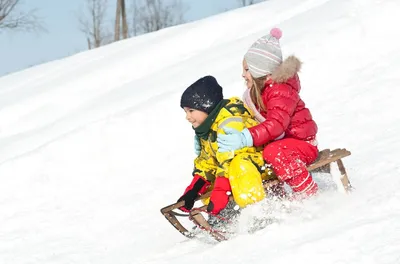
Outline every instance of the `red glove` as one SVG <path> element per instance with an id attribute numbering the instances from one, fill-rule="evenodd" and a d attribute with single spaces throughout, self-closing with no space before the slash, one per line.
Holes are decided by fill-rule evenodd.
<path id="1" fill-rule="evenodd" d="M 179 209 L 183 211 L 188 212 L 193 208 L 196 198 L 205 193 L 207 189 L 210 185 L 210 182 L 209 182 L 200 176 L 196 174 L 193 178 L 192 182 L 191 183 L 186 189 L 184 193 L 178 200 L 178 202 L 183 201 L 185 201 L 185 205 L 179 208 Z"/>
<path id="2" fill-rule="evenodd" d="M 225 208 L 229 201 L 229 196 L 231 192 L 231 187 L 228 179 L 224 177 L 217 177 L 215 182 L 213 191 L 212 192 L 210 197 L 210 201 L 206 210 L 212 214 L 217 215 L 221 210 Z"/>

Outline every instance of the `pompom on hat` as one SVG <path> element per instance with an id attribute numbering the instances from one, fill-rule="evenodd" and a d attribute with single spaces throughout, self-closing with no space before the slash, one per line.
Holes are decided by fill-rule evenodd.
<path id="1" fill-rule="evenodd" d="M 279 40 L 282 36 L 282 31 L 278 28 L 274 28 L 270 30 L 270 34 L 268 34 L 260 38 L 255 42 L 251 46 L 244 56 L 248 66 L 251 74 L 254 78 L 258 78 L 272 73 L 283 61 L 281 49 L 280 45 Z"/>

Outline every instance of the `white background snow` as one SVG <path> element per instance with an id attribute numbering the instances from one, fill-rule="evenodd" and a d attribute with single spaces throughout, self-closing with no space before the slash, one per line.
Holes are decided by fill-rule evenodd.
<path id="1" fill-rule="evenodd" d="M 9 75 L 0 79 L 0 263 L 53 263 L 114 263 L 172 263 L 176 264 L 249 263 L 366 264 L 373 263 L 392 264 L 400 262 L 400 116 L 398 112 L 400 69 L 400 2 L 396 0 L 271 0 L 264 3 L 236 10 L 206 19 L 134 38 Z M 297 205 L 293 213 L 281 215 L 282 221 L 254 234 L 240 233 L 230 241 L 215 244 L 186 239 L 173 228 L 159 212 L 160 208 L 176 201 L 190 181 L 193 157 L 193 131 L 179 106 L 180 96 L 186 87 L 199 78 L 208 74 L 214 75 L 224 88 L 225 97 L 241 96 L 245 88 L 241 75 L 241 61 L 245 51 L 257 38 L 267 33 L 275 25 L 283 30 L 281 45 L 285 56 L 295 54 L 303 61 L 301 94 L 319 126 L 318 138 L 321 149 L 345 147 L 353 154 L 343 160 L 356 191 L 349 196 L 328 188 L 319 196 Z M 328 175 L 318 175 L 322 188 L 329 186 Z"/>

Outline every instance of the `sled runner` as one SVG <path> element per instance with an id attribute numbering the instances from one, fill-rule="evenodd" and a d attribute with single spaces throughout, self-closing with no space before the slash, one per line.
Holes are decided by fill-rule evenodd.
<path id="1" fill-rule="evenodd" d="M 341 159 L 348 156 L 352 153 L 345 149 L 337 149 L 333 150 L 325 149 L 320 151 L 317 160 L 306 169 L 311 172 L 323 172 L 331 174 L 339 190 L 346 192 L 351 191 L 352 187 L 349 180 L 343 163 Z M 219 230 L 215 230 L 209 223 L 202 214 L 206 211 L 207 206 L 206 205 L 199 208 L 195 208 L 189 213 L 176 212 L 173 210 L 184 206 L 184 200 L 167 206 L 161 209 L 161 212 L 165 217 L 180 233 L 189 238 L 193 238 L 195 234 L 187 230 L 176 217 L 188 217 L 198 228 L 207 232 L 218 241 L 226 240 L 225 234 Z M 280 181 L 277 180 L 264 183 L 264 188 L 267 190 L 276 186 L 280 185 Z M 331 163 L 336 162 L 340 174 L 331 173 L 331 169 Z M 209 192 L 196 199 L 196 201 L 208 198 L 212 192 Z"/>

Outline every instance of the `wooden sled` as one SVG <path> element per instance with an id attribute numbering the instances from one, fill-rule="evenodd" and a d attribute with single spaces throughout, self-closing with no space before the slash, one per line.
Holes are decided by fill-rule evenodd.
<path id="1" fill-rule="evenodd" d="M 218 241 L 226 240 L 224 235 L 212 229 L 212 228 L 201 213 L 208 206 L 204 206 L 194 209 L 189 213 L 175 212 L 174 210 L 184 206 L 184 200 L 167 206 L 161 209 L 161 212 L 165 217 L 180 233 L 189 238 L 193 238 L 194 237 L 193 233 L 187 230 L 176 217 L 188 217 L 193 223 L 209 233 Z M 313 172 L 322 172 L 331 173 L 331 163 L 336 162 L 340 175 L 336 182 L 340 182 L 338 188 L 345 192 L 351 191 L 352 187 L 349 180 L 343 163 L 341 159 L 348 156 L 352 153 L 345 149 L 337 149 L 333 150 L 325 149 L 320 151 L 317 159 L 314 163 L 307 167 L 308 171 Z M 272 186 L 281 183 L 277 180 L 265 183 L 263 188 L 267 189 Z M 209 192 L 196 199 L 196 201 L 210 197 L 211 192 Z"/>

